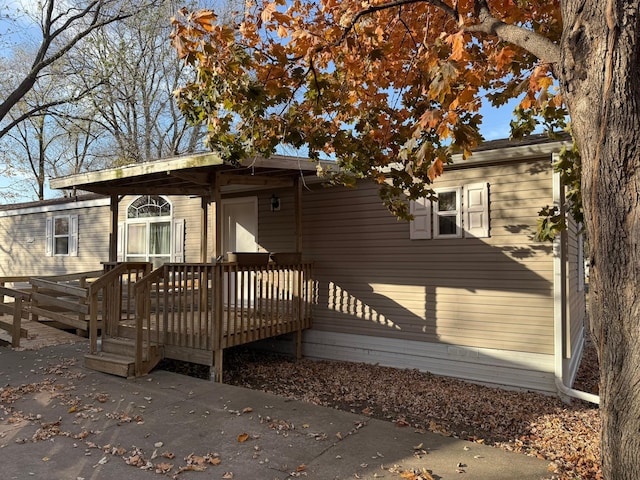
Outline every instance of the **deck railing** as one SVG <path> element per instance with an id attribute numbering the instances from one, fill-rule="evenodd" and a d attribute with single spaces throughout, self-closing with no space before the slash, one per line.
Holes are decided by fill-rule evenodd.
<path id="1" fill-rule="evenodd" d="M 271 264 L 260 266 L 248 266 L 231 263 L 220 265 L 219 279 L 221 279 L 222 301 L 217 304 L 218 310 L 216 331 L 223 332 L 219 345 L 223 348 L 234 346 L 299 330 L 310 327 L 312 291 L 311 280 L 311 264 L 305 263 L 287 265 Z"/>
<path id="2" fill-rule="evenodd" d="M 0 303 L 0 313 L 8 315 L 12 318 L 11 322 L 0 320 L 0 327 L 10 333 L 12 338 L 12 347 L 16 348 L 20 346 L 20 337 L 27 335 L 21 325 L 22 319 L 28 317 L 28 313 L 24 307 L 29 302 L 30 294 L 26 292 L 5 287 L 4 284 L 0 288 L 0 296 L 3 300 Z M 13 302 L 5 303 L 4 298 L 5 296 L 13 299 Z"/>
<path id="3" fill-rule="evenodd" d="M 163 345 L 168 357 L 208 364 L 215 363 L 214 356 L 225 348 L 304 329 L 310 327 L 312 293 L 311 264 L 275 265 L 241 265 L 233 263 L 212 264 L 165 264 L 137 282 L 135 289 L 137 310 L 136 335 L 137 362 L 141 362 L 145 345 Z"/>
<path id="4" fill-rule="evenodd" d="M 213 350 L 210 323 L 215 264 L 164 264 L 139 281 L 135 287 L 137 311 L 136 332 L 136 371 L 145 359 L 146 345 L 167 345 L 184 349 Z"/>
<path id="5" fill-rule="evenodd" d="M 87 303 L 88 291 L 88 284 L 101 275 L 103 271 L 93 271 L 51 276 L 30 277 L 29 282 L 32 288 L 30 309 L 33 321 L 38 321 L 40 317 L 57 322 L 65 327 L 70 327 L 83 332 L 87 331 L 87 317 L 89 313 L 89 307 Z"/>
<path id="6" fill-rule="evenodd" d="M 123 319 L 133 321 L 135 320 L 135 307 L 134 284 L 150 272 L 151 264 L 147 262 L 126 262 L 105 268 L 106 272 L 89 286 L 88 291 L 90 353 L 98 353 L 98 329 L 108 336 L 115 337 L 119 336 L 119 328 Z"/>

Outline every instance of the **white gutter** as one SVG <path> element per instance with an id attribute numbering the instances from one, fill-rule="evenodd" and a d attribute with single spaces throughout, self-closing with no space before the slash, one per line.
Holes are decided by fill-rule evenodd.
<path id="1" fill-rule="evenodd" d="M 563 395 L 579 399 L 600 405 L 600 396 L 572 388 L 565 385 L 563 362 L 563 351 L 566 340 L 567 298 L 566 265 L 567 265 L 566 250 L 567 232 L 563 231 L 560 235 L 556 235 L 553 244 L 553 265 L 554 315 L 554 365 L 555 373 L 554 377 L 557 390 Z M 554 205 L 561 208 L 564 203 L 564 190 L 561 185 L 560 173 L 554 172 L 553 177 L 553 195 Z M 554 163 L 556 160 L 556 154 L 554 154 Z"/>

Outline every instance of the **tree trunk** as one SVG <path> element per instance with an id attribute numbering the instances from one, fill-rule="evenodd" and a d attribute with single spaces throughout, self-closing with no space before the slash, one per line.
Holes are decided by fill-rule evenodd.
<path id="1" fill-rule="evenodd" d="M 582 156 L 583 168 L 582 178 L 585 219 L 592 256 L 590 274 L 590 308 L 591 332 L 598 350 L 601 372 L 600 386 L 601 412 L 603 421 L 602 444 L 603 478 L 612 480 L 640 478 L 640 173 L 640 81 L 640 21 L 637 3 L 620 0 L 596 1 L 571 1 L 562 2 L 564 33 L 562 41 L 562 61 L 559 73 L 562 92 L 572 120 L 573 133 Z"/>

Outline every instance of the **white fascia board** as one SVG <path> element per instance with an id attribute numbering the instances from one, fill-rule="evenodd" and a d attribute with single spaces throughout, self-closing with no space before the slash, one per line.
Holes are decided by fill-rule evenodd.
<path id="1" fill-rule="evenodd" d="M 524 160 L 549 156 L 560 151 L 563 146 L 571 146 L 570 141 L 555 141 L 545 143 L 497 148 L 497 149 L 477 151 L 473 153 L 470 157 L 464 160 L 462 154 L 456 154 L 452 156 L 452 163 L 447 166 L 455 166 L 473 165 L 485 163 L 508 162 L 513 161 Z"/>
<path id="2" fill-rule="evenodd" d="M 60 189 L 71 188 L 77 185 L 83 185 L 122 178 L 132 178 L 160 172 L 167 172 L 191 168 L 223 165 L 224 163 L 220 156 L 213 153 L 204 153 L 202 154 L 190 155 L 163 160 L 147 162 L 102 170 L 82 173 L 56 178 L 50 179 L 50 188 L 55 189 Z"/>
<path id="3" fill-rule="evenodd" d="M 95 207 L 110 206 L 110 198 L 100 198 L 102 199 L 84 200 L 76 201 L 70 198 L 68 202 L 46 205 L 38 205 L 27 207 L 21 207 L 17 206 L 15 209 L 0 211 L 0 218 L 31 214 L 57 212 Z"/>

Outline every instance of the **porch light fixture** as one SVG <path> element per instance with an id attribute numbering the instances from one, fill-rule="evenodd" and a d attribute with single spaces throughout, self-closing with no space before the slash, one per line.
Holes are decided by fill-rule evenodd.
<path id="1" fill-rule="evenodd" d="M 280 198 L 273 194 L 271 198 L 271 203 L 270 205 L 272 213 L 280 210 Z"/>

